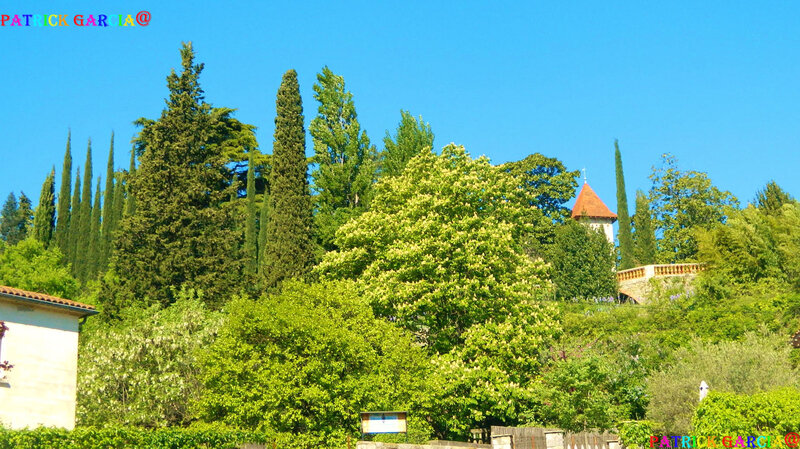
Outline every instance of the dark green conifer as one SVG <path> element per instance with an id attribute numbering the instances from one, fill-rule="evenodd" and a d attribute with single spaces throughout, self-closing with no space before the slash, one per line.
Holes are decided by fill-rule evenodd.
<path id="1" fill-rule="evenodd" d="M 258 247 L 258 274 L 263 279 L 265 272 L 265 257 L 267 237 L 267 231 L 269 212 L 269 193 L 265 191 L 260 209 L 259 224 Z"/>
<path id="2" fill-rule="evenodd" d="M 88 241 L 88 246 L 84 276 L 84 280 L 93 279 L 101 269 L 102 253 L 101 218 L 102 213 L 101 206 L 101 178 L 98 175 L 93 207 L 91 211 L 90 230 L 87 237 Z"/>
<path id="3" fill-rule="evenodd" d="M 34 237 L 43 243 L 45 247 L 49 246 L 51 240 L 53 236 L 56 218 L 55 193 L 54 180 L 55 174 L 54 166 L 42 186 L 38 205 L 35 213 L 34 222 L 34 229 L 33 233 Z"/>
<path id="4" fill-rule="evenodd" d="M 617 198 L 618 234 L 620 257 L 620 270 L 628 269 L 634 267 L 633 244 L 631 233 L 631 225 L 630 216 L 628 210 L 627 199 L 621 155 L 617 139 L 614 143 L 615 149 L 615 158 Z"/>
<path id="5" fill-rule="evenodd" d="M 305 153 L 305 136 L 303 111 L 296 71 L 290 70 L 285 73 L 277 95 L 274 143 L 270 181 L 269 209 L 272 213 L 268 216 L 265 255 L 265 280 L 267 286 L 273 286 L 284 279 L 302 276 L 313 261 L 312 230 L 312 210 L 307 175 L 308 168 Z"/>
<path id="6" fill-rule="evenodd" d="M 70 202 L 71 182 L 72 178 L 71 171 L 72 166 L 71 149 L 71 131 L 69 131 L 61 177 L 61 183 L 58 198 L 58 211 L 55 235 L 55 242 L 64 254 L 69 254 L 69 249 L 68 245 L 70 241 L 68 235 L 71 211 Z"/>
<path id="7" fill-rule="evenodd" d="M 72 266 L 73 274 L 75 271 L 76 257 L 78 246 L 78 242 L 80 238 L 81 208 L 81 195 L 80 191 L 81 183 L 80 167 L 76 167 L 76 177 L 75 181 L 71 207 L 72 212 L 67 233 L 67 237 L 68 241 L 67 246 L 66 259 Z"/>
<path id="8" fill-rule="evenodd" d="M 93 177 L 92 163 L 91 138 L 88 142 L 86 160 L 84 168 L 83 187 L 81 199 L 80 225 L 79 226 L 76 249 L 76 265 L 73 269 L 77 278 L 82 280 L 86 280 L 90 263 L 88 251 L 89 247 L 92 222 L 92 183 Z"/>
<path id="9" fill-rule="evenodd" d="M 132 179 L 136 176 L 136 152 L 132 148 L 130 158 L 130 163 L 128 172 L 125 178 L 126 187 L 126 199 L 124 215 L 127 216 L 131 216 L 135 214 L 136 208 L 136 202 L 130 187 Z"/>
<path id="10" fill-rule="evenodd" d="M 10 245 L 14 245 L 21 240 L 19 229 L 20 227 L 20 222 L 19 205 L 13 191 L 8 196 L 0 214 L 0 238 Z"/>
<path id="11" fill-rule="evenodd" d="M 115 286 L 114 303 L 109 308 L 124 307 L 146 298 L 164 306 L 172 303 L 181 287 L 194 288 L 202 291 L 204 301 L 217 308 L 241 289 L 242 259 L 233 256 L 242 245 L 243 235 L 236 227 L 230 200 L 231 189 L 229 164 L 232 158 L 224 150 L 233 144 L 227 140 L 232 133 L 231 109 L 215 109 L 205 101 L 198 79 L 204 64 L 195 64 L 192 46 L 188 43 L 181 49 L 182 67 L 167 77 L 169 93 L 165 108 L 157 120 L 139 119 L 136 123 L 142 128 L 135 140 L 139 164 L 128 186 L 129 197 L 135 198 L 135 211 L 124 220 L 118 230 L 112 262 L 119 277 Z"/>
<path id="12" fill-rule="evenodd" d="M 115 227 L 114 206 L 113 208 L 114 196 L 114 133 L 112 130 L 107 166 L 106 183 L 103 201 L 103 208 L 100 257 L 98 261 L 98 270 L 104 270 L 107 265 L 111 249 L 113 231 Z"/>
<path id="13" fill-rule="evenodd" d="M 633 235 L 634 247 L 634 257 L 636 265 L 647 265 L 655 263 L 656 255 L 656 245 L 651 212 L 647 196 L 641 191 L 637 191 L 636 198 L 636 209 L 633 219 L 634 231 Z"/>
<path id="14" fill-rule="evenodd" d="M 109 261 L 113 250 L 113 242 L 115 237 L 114 232 L 118 229 L 125 214 L 126 194 L 125 172 L 116 172 L 115 177 L 116 181 L 114 190 L 113 209 L 113 220 L 114 226 L 110 233 L 110 240 L 112 244 L 111 248 L 109 248 Z"/>

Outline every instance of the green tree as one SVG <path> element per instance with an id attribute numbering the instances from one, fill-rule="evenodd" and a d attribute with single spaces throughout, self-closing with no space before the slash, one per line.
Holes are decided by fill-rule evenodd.
<path id="1" fill-rule="evenodd" d="M 264 262 L 264 252 L 266 247 L 267 237 L 267 225 L 269 218 L 269 203 L 268 192 L 265 192 L 259 212 L 259 223 L 258 244 L 257 246 L 259 251 L 258 264 L 258 275 L 263 278 L 266 275 L 265 270 L 269 269 L 267 268 Z"/>
<path id="2" fill-rule="evenodd" d="M 472 326 L 464 334 L 464 343 L 455 347 L 448 353 L 433 357 L 434 372 L 430 375 L 427 411 L 438 439 L 462 439 L 468 437 L 471 428 L 485 428 L 495 425 L 525 425 L 538 415 L 541 374 L 549 349 L 561 335 L 561 324 L 554 305 L 525 300 L 515 304 L 504 319 L 493 319 Z"/>
<path id="3" fill-rule="evenodd" d="M 109 260 L 112 244 L 112 238 L 113 232 L 116 226 L 114 207 L 115 196 L 114 187 L 115 174 L 114 167 L 114 134 L 112 130 L 107 166 L 106 181 L 102 208 L 103 212 L 102 216 L 101 239 L 100 256 L 97 266 L 98 270 L 105 270 Z"/>
<path id="4" fill-rule="evenodd" d="M 71 276 L 69 267 L 64 264 L 62 260 L 63 256 L 57 247 L 45 248 L 43 243 L 30 237 L 14 246 L 6 247 L 4 251 L 0 252 L 0 284 L 25 290 L 39 292 L 63 298 L 73 298 L 78 290 L 78 282 Z"/>
<path id="5" fill-rule="evenodd" d="M 429 123 L 424 123 L 421 116 L 417 120 L 409 111 L 401 110 L 401 120 L 393 139 L 388 130 L 384 139 L 384 150 L 380 156 L 380 174 L 385 177 L 398 175 L 402 172 L 409 160 L 427 148 L 433 148 L 434 135 Z"/>
<path id="6" fill-rule="evenodd" d="M 62 253 L 69 254 L 68 248 L 70 240 L 68 235 L 70 220 L 70 207 L 71 175 L 72 162 L 71 153 L 71 130 L 68 136 L 61 178 L 60 190 L 58 197 L 58 213 L 55 234 L 55 240 Z"/>
<path id="7" fill-rule="evenodd" d="M 91 232 L 92 222 L 92 184 L 93 178 L 91 148 L 91 139 L 88 140 L 86 161 L 84 167 L 83 187 L 81 198 L 81 206 L 79 219 L 79 227 L 77 228 L 76 243 L 76 249 L 73 270 L 77 278 L 82 281 L 86 280 L 88 276 L 91 263 L 89 259 L 89 245 L 92 238 Z"/>
<path id="8" fill-rule="evenodd" d="M 102 266 L 102 251 L 101 218 L 102 214 L 101 203 L 100 177 L 98 176 L 97 184 L 95 192 L 94 203 L 92 209 L 90 221 L 90 231 L 86 237 L 89 241 L 87 247 L 86 266 L 83 280 L 95 278 Z"/>
<path id="9" fill-rule="evenodd" d="M 524 299 L 545 297 L 551 288 L 545 277 L 544 266 L 525 255 L 518 239 L 532 228 L 530 197 L 526 191 L 518 189 L 515 178 L 491 165 L 486 158 L 471 159 L 463 147 L 451 145 L 444 148 L 440 157 L 428 150 L 413 158 L 400 176 L 385 179 L 379 184 L 371 210 L 345 224 L 337 234 L 335 242 L 340 249 L 326 254 L 316 271 L 327 279 L 358 279 L 365 287 L 365 292 L 379 316 L 389 317 L 416 335 L 434 352 L 447 352 L 464 341 L 463 333 L 473 325 L 507 316 L 513 305 Z"/>
<path id="10" fill-rule="evenodd" d="M 305 154 L 305 131 L 303 125 L 303 111 L 296 71 L 290 70 L 285 73 L 277 95 L 273 157 L 270 175 L 270 186 L 272 193 L 268 198 L 270 212 L 266 225 L 267 231 L 263 262 L 266 285 L 271 286 L 287 278 L 298 277 L 304 274 L 313 261 L 312 218 L 312 208 L 307 177 L 307 164 Z"/>
<path id="11" fill-rule="evenodd" d="M 107 301 L 113 299 L 115 308 L 146 299 L 166 305 L 175 300 L 171 287 L 185 286 L 202 290 L 206 301 L 216 307 L 220 306 L 230 292 L 240 288 L 241 258 L 238 254 L 243 236 L 233 217 L 235 208 L 229 200 L 236 187 L 231 184 L 231 147 L 239 144 L 241 136 L 235 132 L 252 133 L 252 127 L 242 125 L 230 117 L 232 109 L 214 108 L 205 101 L 198 79 L 204 64 L 194 64 L 194 54 L 191 44 L 187 42 L 181 50 L 182 72 L 172 72 L 167 78 L 169 95 L 159 120 L 139 119 L 136 123 L 142 127 L 135 140 L 140 162 L 129 182 L 128 198 L 135 198 L 135 211 L 123 221 L 118 232 L 112 262 L 119 280 L 105 296 Z"/>
<path id="12" fill-rule="evenodd" d="M 81 220 L 81 195 L 80 188 L 81 184 L 80 167 L 76 167 L 76 179 L 72 198 L 71 213 L 67 234 L 68 244 L 65 253 L 66 259 L 72 267 L 73 273 L 75 272 L 76 254 L 78 246 L 78 240 L 80 237 L 80 231 L 79 227 Z"/>
<path id="13" fill-rule="evenodd" d="M 787 203 L 791 203 L 795 201 L 793 197 L 782 189 L 773 179 L 762 189 L 757 192 L 754 202 L 755 206 L 769 214 L 776 214 L 780 212 L 782 206 Z"/>
<path id="14" fill-rule="evenodd" d="M 136 173 L 136 151 L 132 149 L 131 153 L 129 167 L 126 178 L 125 182 L 127 187 L 126 192 L 126 198 L 125 205 L 124 216 L 131 216 L 135 214 L 136 210 L 136 202 L 133 193 L 130 188 L 131 180 L 135 177 Z"/>
<path id="15" fill-rule="evenodd" d="M 202 386 L 199 380 L 198 352 L 212 343 L 222 321 L 222 315 L 208 310 L 199 298 L 200 294 L 190 290 L 176 292 L 176 302 L 168 309 L 158 310 L 158 306 L 127 309 L 119 319 L 110 324 L 92 319 L 82 333 L 79 362 L 77 422 L 82 426 L 135 426 L 149 427 L 186 426 L 197 418 L 191 407 L 201 396 Z"/>
<path id="16" fill-rule="evenodd" d="M 233 301 L 217 338 L 202 358 L 202 382 L 205 387 L 199 407 L 201 419 L 238 428 L 266 431 L 300 433 L 326 437 L 330 441 L 344 442 L 345 435 L 358 436 L 358 413 L 364 410 L 379 410 L 394 407 L 406 410 L 418 416 L 414 394 L 422 391 L 429 365 L 424 351 L 415 344 L 410 336 L 387 321 L 375 318 L 353 282 L 331 282 L 309 285 L 287 280 L 280 294 L 266 296 L 257 301 L 238 299 Z M 415 426 L 425 425 L 425 418 L 415 420 Z"/>
<path id="17" fill-rule="evenodd" d="M 22 239 L 19 232 L 19 206 L 16 197 L 12 191 L 8 196 L 0 213 L 0 237 L 10 245 L 14 245 Z"/>
<path id="18" fill-rule="evenodd" d="M 33 236 L 42 242 L 45 247 L 49 246 L 50 242 L 53 237 L 56 219 L 55 192 L 55 169 L 53 168 L 43 183 L 38 205 L 34 217 L 34 227 Z"/>
<path id="19" fill-rule="evenodd" d="M 319 165 L 312 173 L 317 199 L 315 222 L 319 241 L 325 249 L 334 249 L 333 242 L 336 230 L 350 218 L 359 214 L 366 208 L 372 194 L 373 185 L 376 178 L 376 150 L 370 143 L 367 133 L 360 128 L 351 93 L 345 90 L 344 78 L 334 74 L 328 67 L 324 67 L 321 73 L 317 75 L 317 82 L 314 86 L 315 98 L 319 103 L 318 116 L 313 119 L 309 128 L 314 144 L 314 156 L 312 161 Z"/>
<path id="20" fill-rule="evenodd" d="M 634 247 L 631 232 L 631 221 L 629 215 L 623 168 L 620 150 L 619 149 L 618 140 L 615 139 L 615 164 L 616 176 L 617 198 L 618 234 L 620 257 L 619 267 L 623 270 L 634 267 Z"/>
<path id="21" fill-rule="evenodd" d="M 636 200 L 636 210 L 633 218 L 634 232 L 633 236 L 634 252 L 634 258 L 636 265 L 646 265 L 655 263 L 656 257 L 656 247 L 655 236 L 652 225 L 651 212 L 647 196 L 641 191 L 637 189 Z"/>
<path id="22" fill-rule="evenodd" d="M 245 244 L 244 248 L 245 266 L 246 271 L 252 275 L 257 272 L 258 262 L 258 258 L 257 233 L 256 229 L 257 223 L 257 212 L 255 200 L 256 193 L 255 180 L 255 161 L 251 153 L 247 174 L 247 191 L 246 195 L 247 207 L 247 220 L 245 230 Z"/>
<path id="23" fill-rule="evenodd" d="M 519 184 L 519 188 L 527 191 L 531 197 L 530 206 L 536 209 L 533 230 L 523 241 L 527 252 L 534 257 L 542 257 L 547 246 L 552 244 L 555 236 L 555 224 L 570 219 L 571 212 L 569 208 L 565 207 L 565 203 L 575 196 L 575 191 L 577 184 L 578 171 L 567 171 L 563 163 L 556 158 L 550 158 L 538 153 L 534 153 L 519 161 L 510 162 L 501 165 L 501 169 L 514 176 Z"/>
<path id="24" fill-rule="evenodd" d="M 738 201 L 729 191 L 722 191 L 712 184 L 706 173 L 693 171 L 683 172 L 677 168 L 676 160 L 671 154 L 663 154 L 662 159 L 662 167 L 654 169 L 650 177 L 653 183 L 649 195 L 656 235 L 660 237 L 658 244 L 657 263 L 673 263 L 696 260 L 697 244 L 695 233 L 700 229 L 706 229 L 726 220 L 728 207 L 738 207 Z"/>
<path id="25" fill-rule="evenodd" d="M 557 228 L 554 243 L 549 248 L 546 259 L 552 265 L 551 278 L 556 287 L 556 298 L 568 300 L 574 299 L 605 298 L 616 295 L 617 285 L 613 269 L 614 265 L 612 249 L 602 231 L 592 229 L 574 220 L 569 220 Z"/>

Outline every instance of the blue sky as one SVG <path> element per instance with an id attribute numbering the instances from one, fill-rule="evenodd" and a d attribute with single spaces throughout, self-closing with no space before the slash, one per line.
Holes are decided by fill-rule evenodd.
<path id="1" fill-rule="evenodd" d="M 353 94 L 360 121 L 380 150 L 385 131 L 395 129 L 403 108 L 431 123 L 438 148 L 450 142 L 462 143 L 474 156 L 485 154 L 497 163 L 520 159 L 535 151 L 562 159 L 570 169 L 587 168 L 589 182 L 607 204 L 615 210 L 613 140 L 620 139 L 630 203 L 636 189 L 649 189 L 648 174 L 664 152 L 675 154 L 681 168 L 707 171 L 715 184 L 747 202 L 770 178 L 799 197 L 800 133 L 800 2 L 537 2 L 409 1 L 397 2 L 158 2 L 146 1 L 94 2 L 32 1 L 2 2 L 0 14 L 69 14 L 124 14 L 150 11 L 151 25 L 124 28 L 34 27 L 0 27 L 0 80 L 3 86 L 0 113 L 0 197 L 22 190 L 36 201 L 43 180 L 53 164 L 60 171 L 68 128 L 72 130 L 74 161 L 83 164 L 87 138 L 93 138 L 95 174 L 104 174 L 110 132 L 116 131 L 116 166 L 126 167 L 136 117 L 157 118 L 164 104 L 166 74 L 180 63 L 180 42 L 191 40 L 205 69 L 201 79 L 209 103 L 238 109 L 235 117 L 257 126 L 261 151 L 271 153 L 275 96 L 282 74 L 291 67 L 298 71 L 308 125 L 316 110 L 311 87 L 324 64 L 343 77 Z"/>

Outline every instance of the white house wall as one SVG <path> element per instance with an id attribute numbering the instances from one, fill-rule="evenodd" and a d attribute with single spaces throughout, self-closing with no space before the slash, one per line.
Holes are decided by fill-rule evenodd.
<path id="1" fill-rule="evenodd" d="M 58 427 L 72 429 L 75 422 L 75 411 L 78 345 L 78 317 L 73 315 L 42 307 L 10 302 L 0 298 L 0 320 L 5 322 L 8 330 L 0 343 L 0 361 L 7 361 L 14 366 L 0 383 L 0 425 L 14 429 L 42 426 Z"/>

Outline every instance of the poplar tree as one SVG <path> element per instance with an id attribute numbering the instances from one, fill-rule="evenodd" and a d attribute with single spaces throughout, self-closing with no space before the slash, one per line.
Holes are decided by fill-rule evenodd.
<path id="1" fill-rule="evenodd" d="M 409 111 L 401 110 L 401 121 L 398 127 L 394 139 L 387 130 L 384 140 L 384 150 L 381 156 L 381 176 L 396 176 L 400 174 L 409 160 L 426 148 L 432 148 L 434 137 L 430 124 L 424 123 L 421 116 L 418 121 Z"/>
<path id="2" fill-rule="evenodd" d="M 277 96 L 272 169 L 270 173 L 270 186 L 272 193 L 269 197 L 269 210 L 273 212 L 268 216 L 264 269 L 266 285 L 271 287 L 284 279 L 301 276 L 312 262 L 313 258 L 311 201 L 307 177 L 307 163 L 305 155 L 305 134 L 302 102 L 295 70 L 289 70 L 284 75 Z"/>
<path id="3" fill-rule="evenodd" d="M 81 184 L 80 167 L 76 167 L 76 177 L 72 199 L 71 211 L 72 210 L 67 234 L 67 251 L 66 253 L 68 262 L 72 264 L 72 271 L 74 276 L 76 261 L 76 255 L 80 234 L 79 229 L 81 210 L 81 197 L 80 188 Z"/>
<path id="4" fill-rule="evenodd" d="M 79 224 L 75 257 L 76 265 L 73 269 L 77 277 L 82 280 L 87 279 L 89 264 L 89 245 L 91 238 L 92 214 L 92 182 L 93 180 L 91 139 L 88 140 L 86 160 L 84 168 L 83 187 L 81 199 L 81 207 Z"/>
<path id="5" fill-rule="evenodd" d="M 113 203 L 115 198 L 114 193 L 115 188 L 114 183 L 115 176 L 114 169 L 114 133 L 112 130 L 110 146 L 107 164 L 106 183 L 104 195 L 101 234 L 101 247 L 100 249 L 98 269 L 104 269 L 107 265 L 110 255 L 112 240 L 112 236 L 115 225 L 115 220 Z"/>
<path id="6" fill-rule="evenodd" d="M 55 169 L 54 166 L 43 184 L 34 218 L 34 229 L 33 234 L 35 238 L 42 242 L 45 247 L 48 247 L 53 236 L 56 218 L 55 193 L 54 179 L 55 175 Z"/>
<path id="7" fill-rule="evenodd" d="M 640 189 L 636 194 L 636 209 L 633 219 L 634 231 L 633 235 L 634 249 L 634 258 L 637 265 L 647 265 L 655 263 L 656 255 L 656 245 L 654 232 L 648 198 Z"/>
<path id="8" fill-rule="evenodd" d="M 68 248 L 69 241 L 68 234 L 70 219 L 70 203 L 72 158 L 71 157 L 71 132 L 69 130 L 61 177 L 61 182 L 58 199 L 58 211 L 55 234 L 55 241 L 57 245 L 65 255 L 69 253 Z"/>
<path id="9" fill-rule="evenodd" d="M 101 268 L 102 254 L 101 217 L 102 213 L 101 206 L 101 179 L 98 175 L 93 207 L 92 206 L 90 229 L 88 237 L 88 247 L 84 277 L 84 280 L 94 278 Z"/>
<path id="10" fill-rule="evenodd" d="M 346 91 L 344 79 L 340 76 L 334 74 L 328 67 L 324 67 L 321 73 L 316 76 L 318 81 L 313 88 L 315 93 L 314 98 L 319 102 L 318 115 L 312 120 L 309 131 L 313 138 L 314 153 L 313 162 L 319 165 L 312 173 L 317 199 L 315 223 L 319 241 L 328 250 L 336 248 L 333 242 L 336 229 L 349 219 L 364 211 L 372 194 L 374 182 L 376 178 L 376 149 L 371 144 L 366 132 L 361 130 L 351 93 Z"/>
<path id="11" fill-rule="evenodd" d="M 255 201 L 255 161 L 251 152 L 248 165 L 246 198 L 247 204 L 247 221 L 245 229 L 245 246 L 244 250 L 245 262 L 245 267 L 249 274 L 253 274 L 257 273 L 258 263 L 257 230 L 256 228 L 258 213 Z"/>
<path id="12" fill-rule="evenodd" d="M 194 288 L 203 291 L 203 300 L 217 308 L 241 287 L 241 259 L 230 256 L 241 246 L 242 234 L 237 231 L 230 200 L 232 186 L 227 165 L 232 161 L 225 149 L 236 145 L 230 141 L 236 121 L 230 117 L 231 109 L 216 109 L 206 102 L 198 80 L 204 64 L 195 64 L 191 43 L 186 43 L 181 50 L 182 64 L 179 72 L 173 71 L 167 78 L 169 93 L 165 108 L 157 120 L 142 118 L 135 122 L 142 128 L 135 140 L 139 163 L 130 179 L 128 187 L 129 198 L 135 198 L 135 209 L 122 223 L 117 234 L 112 262 L 118 277 L 113 291 L 111 309 L 127 306 L 146 299 L 165 306 L 173 302 L 181 287 Z"/>
<path id="13" fill-rule="evenodd" d="M 631 233 L 631 223 L 628 210 L 627 199 L 621 155 L 618 144 L 618 140 L 614 140 L 615 154 L 616 181 L 617 193 L 618 238 L 619 242 L 620 260 L 620 269 L 624 270 L 634 267 L 633 252 L 633 243 Z"/>

